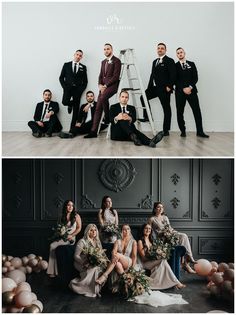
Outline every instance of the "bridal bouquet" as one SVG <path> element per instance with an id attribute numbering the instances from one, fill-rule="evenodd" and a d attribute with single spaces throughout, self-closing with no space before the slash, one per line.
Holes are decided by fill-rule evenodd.
<path id="1" fill-rule="evenodd" d="M 99 266 L 103 269 L 106 269 L 109 262 L 109 260 L 106 255 L 104 249 L 97 247 L 95 247 L 91 245 L 92 246 L 88 246 L 83 249 L 83 253 L 86 255 L 89 265 L 93 267 L 98 266 Z"/>
<path id="2" fill-rule="evenodd" d="M 162 237 L 164 242 L 167 243 L 168 243 L 173 247 L 179 244 L 179 237 L 178 232 L 173 229 L 169 224 L 165 224 L 163 229 L 162 232 L 163 232 Z"/>
<path id="3" fill-rule="evenodd" d="M 56 241 L 63 240 L 64 242 L 68 241 L 67 238 L 69 234 L 69 230 L 67 226 L 61 223 L 58 223 L 57 226 L 52 228 L 52 229 L 54 232 L 54 233 L 50 239 L 48 240 L 52 241 Z"/>
<path id="4" fill-rule="evenodd" d="M 121 234 L 120 230 L 118 226 L 114 224 L 107 224 L 102 227 L 102 231 L 107 237 L 116 236 L 118 237 L 116 238 L 121 238 Z"/>
<path id="5" fill-rule="evenodd" d="M 170 258 L 172 246 L 168 243 L 165 243 L 162 239 L 158 238 L 158 239 L 154 241 L 148 252 L 148 258 L 152 260 L 167 259 L 167 260 Z"/>
<path id="6" fill-rule="evenodd" d="M 149 277 L 146 276 L 144 270 L 140 271 L 135 270 L 134 268 L 130 267 L 127 272 L 122 275 L 119 282 L 119 292 L 123 295 L 125 299 L 129 299 L 142 294 L 145 292 L 149 292 L 149 286 L 150 288 L 149 281 Z"/>

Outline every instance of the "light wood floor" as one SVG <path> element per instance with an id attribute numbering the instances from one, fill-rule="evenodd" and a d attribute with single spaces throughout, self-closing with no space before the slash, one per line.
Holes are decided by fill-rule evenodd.
<path id="1" fill-rule="evenodd" d="M 106 132 L 102 132 L 97 139 L 84 139 L 82 135 L 72 139 L 62 139 L 55 135 L 51 138 L 34 138 L 30 132 L 2 132 L 2 155 L 5 157 L 11 156 L 30 157 L 56 157 L 60 156 L 69 157 L 102 157 L 119 157 L 123 156 L 152 157 L 158 157 L 162 156 L 169 157 L 177 156 L 193 157 L 200 157 L 204 156 L 209 157 L 234 157 L 234 134 L 229 132 L 216 132 L 208 133 L 211 137 L 207 139 L 196 137 L 195 132 L 188 132 L 186 138 L 181 138 L 179 132 L 170 132 L 170 137 L 164 137 L 162 141 L 158 143 L 156 148 L 150 148 L 146 146 L 137 147 L 131 142 L 122 142 L 106 139 Z"/>

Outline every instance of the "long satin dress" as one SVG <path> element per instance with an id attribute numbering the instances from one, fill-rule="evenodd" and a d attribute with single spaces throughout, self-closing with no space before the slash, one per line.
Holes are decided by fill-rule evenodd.
<path id="1" fill-rule="evenodd" d="M 74 236 L 71 241 L 72 242 L 66 241 L 66 242 L 62 240 L 52 242 L 50 245 L 49 261 L 48 264 L 47 274 L 56 276 L 57 274 L 58 276 L 58 269 L 57 264 L 56 255 L 55 251 L 58 246 L 70 245 L 74 245 L 76 237 Z M 71 226 L 71 222 L 70 220 L 67 224 L 67 228 L 68 234 L 72 234 L 76 229 L 77 225 L 76 220 Z"/>
<path id="2" fill-rule="evenodd" d="M 151 226 L 153 230 L 153 235 L 155 239 L 158 238 L 158 234 L 163 230 L 165 225 L 167 224 L 171 225 L 167 216 L 163 215 L 161 220 L 159 220 L 156 216 L 152 216 L 149 220 L 148 222 Z M 179 245 L 181 245 L 185 247 L 186 249 L 186 253 L 192 260 L 193 258 L 192 252 L 189 240 L 187 234 L 179 232 L 177 232 L 177 233 L 179 237 Z"/>

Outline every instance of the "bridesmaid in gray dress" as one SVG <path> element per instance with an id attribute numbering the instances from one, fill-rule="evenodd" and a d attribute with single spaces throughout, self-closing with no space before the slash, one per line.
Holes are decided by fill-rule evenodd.
<path id="1" fill-rule="evenodd" d="M 98 228 L 94 224 L 90 224 L 86 227 L 83 238 L 79 240 L 76 246 L 74 257 L 74 264 L 75 268 L 79 271 L 81 277 L 73 279 L 68 286 L 76 293 L 84 295 L 88 297 L 93 297 L 100 296 L 100 291 L 101 287 L 96 281 L 101 273 L 102 273 L 102 269 L 98 266 L 93 267 L 89 265 L 86 256 L 83 251 L 86 247 L 91 246 L 95 247 L 102 248 L 98 233 Z"/>
<path id="2" fill-rule="evenodd" d="M 162 203 L 160 202 L 155 202 L 154 205 L 152 214 L 154 215 L 148 220 L 148 224 L 150 224 L 152 228 L 154 238 L 159 238 L 157 237 L 161 235 L 166 224 L 170 225 L 169 218 L 165 215 L 164 211 L 164 207 Z M 177 232 L 177 233 L 179 237 L 179 245 L 185 246 L 186 250 L 186 255 L 181 267 L 189 273 L 197 273 L 190 267 L 189 262 L 195 263 L 195 261 L 193 257 L 191 248 L 189 240 L 187 235 L 184 233 Z M 173 227 L 171 229 L 174 231 Z"/>
<path id="3" fill-rule="evenodd" d="M 114 248 L 112 254 L 112 260 L 107 269 L 96 281 L 97 283 L 102 284 L 107 280 L 108 276 L 113 270 L 115 267 L 115 270 L 118 275 L 122 275 L 125 272 L 131 267 L 133 267 L 136 265 L 137 255 L 137 243 L 134 239 L 131 233 L 131 230 L 129 225 L 123 225 L 122 228 L 122 238 L 117 240 L 114 244 Z M 117 288 L 113 288 L 113 292 L 117 290 Z M 116 279 L 113 279 L 112 283 L 114 283 Z"/>
<path id="4" fill-rule="evenodd" d="M 141 262 L 141 266 L 145 269 L 151 270 L 150 281 L 150 289 L 165 289 L 170 288 L 174 286 L 178 289 L 185 288 L 183 287 L 187 287 L 179 281 L 174 274 L 171 268 L 166 259 L 152 260 L 148 257 L 148 252 L 153 243 L 152 234 L 152 227 L 148 224 L 144 224 L 142 227 L 142 239 L 138 241 L 138 252 Z"/>

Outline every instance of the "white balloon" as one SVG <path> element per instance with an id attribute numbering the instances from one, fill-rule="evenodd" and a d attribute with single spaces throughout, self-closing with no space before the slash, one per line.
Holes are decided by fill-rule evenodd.
<path id="1" fill-rule="evenodd" d="M 15 270 L 15 267 L 14 266 L 10 266 L 6 269 L 8 269 L 8 272 Z"/>
<path id="2" fill-rule="evenodd" d="M 5 268 L 6 267 L 10 267 L 11 266 L 11 262 L 7 261 L 4 263 Z"/>
<path id="3" fill-rule="evenodd" d="M 22 257 L 22 263 L 25 267 L 26 266 L 29 260 L 30 259 L 26 256 Z"/>
<path id="4" fill-rule="evenodd" d="M 37 295 L 35 293 L 31 292 L 32 298 L 32 305 L 33 303 L 33 302 L 37 300 Z"/>
<path id="5" fill-rule="evenodd" d="M 39 262 L 39 265 L 42 270 L 46 270 L 48 267 L 48 262 L 44 260 L 43 260 Z"/>
<path id="6" fill-rule="evenodd" d="M 25 282 L 20 282 L 22 283 L 18 284 L 17 288 L 15 290 L 15 294 L 17 294 L 22 291 L 27 291 L 31 292 L 31 285 L 30 287 L 29 283 Z"/>
<path id="7" fill-rule="evenodd" d="M 28 257 L 29 261 L 31 259 L 33 259 L 37 256 L 34 254 L 29 254 Z"/>
<path id="8" fill-rule="evenodd" d="M 37 300 L 32 302 L 33 305 L 37 305 L 42 313 L 43 307 L 43 305 L 41 301 Z"/>
<path id="9" fill-rule="evenodd" d="M 12 267 L 13 265 L 16 269 L 22 266 L 22 260 L 18 257 L 14 257 L 11 261 Z"/>
<path id="10" fill-rule="evenodd" d="M 26 266 L 26 270 L 27 274 L 33 273 L 32 272 L 32 267 L 28 266 Z"/>
<path id="11" fill-rule="evenodd" d="M 6 292 L 7 291 L 12 291 L 15 287 L 16 289 L 17 285 L 15 281 L 13 279 L 6 277 L 7 278 L 3 278 L 2 281 L 2 293 Z"/>
<path id="12" fill-rule="evenodd" d="M 6 273 L 8 270 L 8 268 L 6 267 L 2 267 L 2 273 Z"/>

